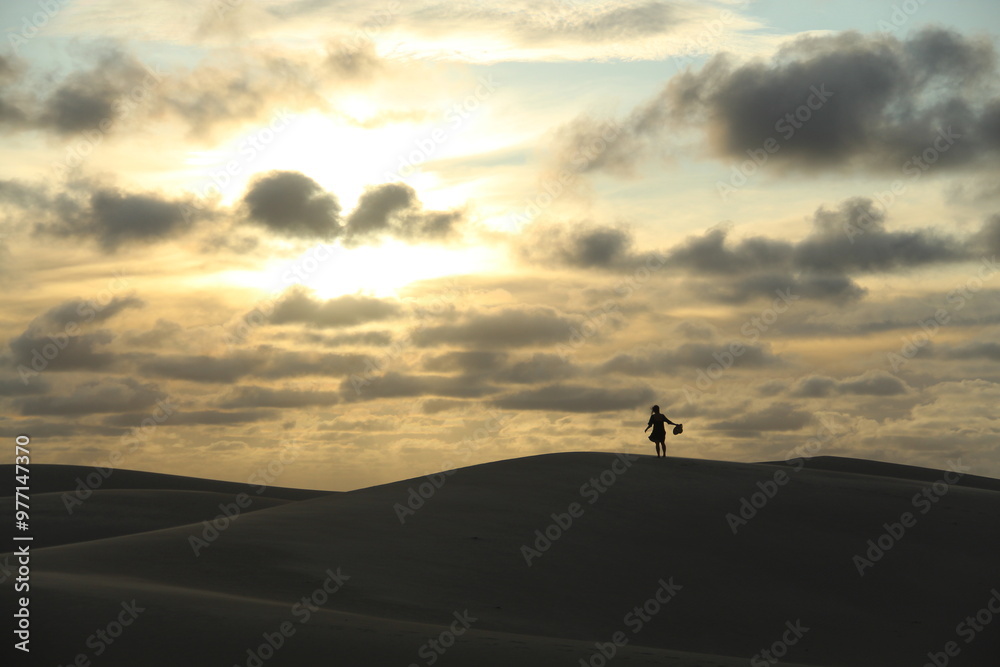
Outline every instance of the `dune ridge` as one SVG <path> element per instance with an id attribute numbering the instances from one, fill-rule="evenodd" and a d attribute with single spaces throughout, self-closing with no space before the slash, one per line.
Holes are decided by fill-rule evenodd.
<path id="1" fill-rule="evenodd" d="M 955 483 L 923 514 L 913 501 L 930 485 L 907 470 L 828 460 L 801 467 L 587 452 L 543 455 L 471 466 L 442 477 L 427 498 L 418 493 L 426 477 L 266 506 L 221 523 L 213 539 L 204 520 L 159 529 L 37 549 L 33 555 L 33 602 L 41 657 L 65 665 L 80 653 L 94 657 L 86 641 L 98 624 L 131 598 L 146 609 L 100 657 L 101 664 L 255 665 L 308 665 L 324 661 L 347 665 L 602 665 L 768 665 L 765 650 L 781 652 L 781 665 L 921 665 L 950 640 L 962 644 L 954 665 L 981 665 L 1000 652 L 996 627 L 964 644 L 956 624 L 983 608 L 1000 582 L 998 516 L 1000 491 Z M 908 511 L 916 518 L 871 565 L 859 572 L 856 560 Z M 462 615 L 476 620 L 456 635 L 454 625 Z M 266 637 L 282 639 L 276 649 Z"/>

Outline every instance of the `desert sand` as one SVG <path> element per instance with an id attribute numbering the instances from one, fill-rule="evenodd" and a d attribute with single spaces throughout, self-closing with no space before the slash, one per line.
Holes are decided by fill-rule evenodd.
<path id="1" fill-rule="evenodd" d="M 997 664 L 1000 642 L 1000 607 L 1000 480 L 877 462 L 826 457 L 810 458 L 804 467 L 785 463 L 741 463 L 603 453 L 559 453 L 496 462 L 344 493 L 271 488 L 260 494 L 247 485 L 120 470 L 69 514 L 63 497 L 91 468 L 32 465 L 34 542 L 31 559 L 31 656 L 14 664 L 151 666 L 372 665 L 665 665 L 678 667 L 756 665 L 853 667 L 939 664 L 978 667 Z M 233 519 L 220 510 L 251 500 Z M 12 498 L 3 497 L 4 521 L 11 523 Z"/>

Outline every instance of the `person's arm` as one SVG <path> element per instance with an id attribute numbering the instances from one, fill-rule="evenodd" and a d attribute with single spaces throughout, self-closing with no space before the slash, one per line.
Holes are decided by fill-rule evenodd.
<path id="1" fill-rule="evenodd" d="M 647 425 L 646 429 L 644 429 L 644 432 L 649 430 L 649 428 L 651 428 L 653 424 L 653 417 L 651 416 Z"/>

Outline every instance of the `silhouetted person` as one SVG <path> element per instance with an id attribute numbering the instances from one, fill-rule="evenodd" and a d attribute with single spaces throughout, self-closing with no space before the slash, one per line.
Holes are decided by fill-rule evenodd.
<path id="1" fill-rule="evenodd" d="M 670 420 L 664 415 L 660 413 L 660 409 L 658 405 L 653 405 L 651 409 L 651 415 L 647 426 L 644 432 L 649 430 L 652 426 L 652 433 L 647 437 L 656 444 L 657 458 L 661 456 L 660 452 L 662 446 L 662 456 L 666 457 L 665 434 L 666 436 L 665 424 L 678 425 Z"/>

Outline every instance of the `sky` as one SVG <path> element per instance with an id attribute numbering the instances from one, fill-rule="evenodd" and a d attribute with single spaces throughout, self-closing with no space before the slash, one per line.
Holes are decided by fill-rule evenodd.
<path id="1" fill-rule="evenodd" d="M 643 432 L 653 403 L 685 430 L 667 441 L 671 456 L 768 462 L 807 454 L 857 457 L 946 469 L 953 460 L 984 476 L 1000 472 L 1000 80 L 997 75 L 1000 21 L 992 2 L 687 0 L 408 2 L 105 0 L 16 0 L 0 7 L 0 436 L 31 435 L 33 462 L 108 466 L 240 481 L 262 474 L 275 485 L 348 490 L 511 457 L 566 451 L 654 452 Z"/>

